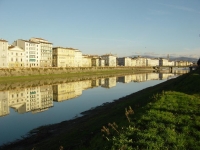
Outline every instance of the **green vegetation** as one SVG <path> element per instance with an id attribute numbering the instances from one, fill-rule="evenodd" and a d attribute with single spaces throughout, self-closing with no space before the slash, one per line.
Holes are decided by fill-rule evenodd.
<path id="1" fill-rule="evenodd" d="M 70 126 L 66 121 L 59 124 L 41 127 L 37 129 L 37 134 L 31 138 L 23 141 L 17 145 L 12 145 L 15 147 L 26 147 L 23 149 L 34 148 L 35 150 L 44 149 L 75 149 L 88 150 L 117 149 L 121 150 L 144 149 L 200 149 L 200 108 L 199 110 L 200 102 L 200 69 L 192 72 L 152 87 L 145 89 L 122 98 L 112 103 L 101 106 L 93 110 L 89 111 L 89 113 L 83 117 L 70 121 Z M 56 130 L 56 134 L 51 134 L 51 130 Z"/>

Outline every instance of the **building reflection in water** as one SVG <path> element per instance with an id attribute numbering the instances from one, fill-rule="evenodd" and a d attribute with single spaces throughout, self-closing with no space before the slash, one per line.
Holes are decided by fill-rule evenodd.
<path id="1" fill-rule="evenodd" d="M 111 88 L 115 86 L 116 86 L 116 82 L 128 83 L 131 82 L 142 82 L 150 80 L 159 80 L 168 79 L 173 77 L 177 74 L 181 74 L 186 73 L 189 71 L 187 70 L 174 70 L 174 73 L 145 73 L 129 75 L 124 76 L 120 77 L 112 77 L 97 79 L 79 81 L 73 82 L 63 83 L 55 85 L 46 85 L 35 87 L 30 87 L 22 89 L 17 89 L 17 88 L 9 90 L 10 91 L 0 91 L 0 117 L 5 116 L 9 114 L 9 108 L 13 108 L 16 112 L 20 113 L 24 113 L 29 112 L 36 113 L 44 111 L 51 107 L 53 107 L 53 101 L 57 102 L 61 102 L 64 101 L 78 97 L 82 95 L 82 91 L 91 88 L 100 86 L 104 88 Z"/>

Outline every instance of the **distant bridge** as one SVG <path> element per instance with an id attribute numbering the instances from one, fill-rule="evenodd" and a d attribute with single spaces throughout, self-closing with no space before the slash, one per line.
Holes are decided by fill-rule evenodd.
<path id="1" fill-rule="evenodd" d="M 189 68 L 191 72 L 193 70 L 194 70 L 198 68 L 198 66 L 154 66 L 156 67 L 152 67 L 156 70 L 164 70 L 168 69 L 171 73 L 172 71 L 173 70 L 176 68 Z"/>

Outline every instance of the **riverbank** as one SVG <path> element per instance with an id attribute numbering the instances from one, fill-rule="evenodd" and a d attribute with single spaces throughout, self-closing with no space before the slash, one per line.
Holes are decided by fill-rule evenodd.
<path id="1" fill-rule="evenodd" d="M 72 73 L 75 74 L 82 74 L 90 72 L 91 73 L 100 72 L 104 72 L 127 71 L 131 71 L 135 72 L 140 71 L 149 71 L 156 70 L 152 67 L 121 67 L 117 66 L 119 67 L 65 67 L 67 68 L 60 67 L 42 68 L 37 67 L 33 68 L 0 68 L 0 77 L 21 77 L 40 76 L 48 75 L 52 76 L 59 75 L 64 75 Z"/>
<path id="2" fill-rule="evenodd" d="M 40 127 L 31 131 L 29 135 L 22 140 L 1 149 L 33 149 L 31 148 L 40 149 L 58 149 L 61 145 L 65 149 L 91 149 L 95 147 L 99 147 L 100 145 L 104 145 L 105 141 L 102 142 L 101 132 L 102 126 L 106 126 L 110 122 L 115 122 L 120 126 L 124 126 L 128 125 L 126 117 L 124 114 L 124 109 L 131 106 L 135 113 L 141 112 L 143 107 L 144 107 L 150 102 L 152 102 L 152 96 L 163 91 L 172 90 L 194 95 L 199 96 L 199 80 L 193 80 L 199 77 L 199 70 L 194 72 L 183 75 L 179 77 L 149 88 L 140 91 L 116 100 L 112 103 L 107 103 L 92 110 L 87 111 L 82 114 L 86 114 L 82 117 L 67 121 L 57 124 Z"/>

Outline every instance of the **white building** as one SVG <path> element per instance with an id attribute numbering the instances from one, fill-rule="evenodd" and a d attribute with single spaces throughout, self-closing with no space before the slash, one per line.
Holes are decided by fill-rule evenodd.
<path id="1" fill-rule="evenodd" d="M 160 58 L 159 61 L 159 66 L 169 66 L 169 62 L 168 59 Z"/>
<path id="2" fill-rule="evenodd" d="M 121 58 L 117 58 L 118 65 L 121 66 L 132 66 L 132 62 L 131 58 L 127 57 L 123 57 Z"/>
<path id="3" fill-rule="evenodd" d="M 17 46 L 24 50 L 25 52 L 25 58 L 26 64 L 25 62 L 25 67 L 40 67 L 41 54 L 40 43 L 36 42 L 30 41 L 19 39 L 15 41 L 14 41 L 13 45 L 16 46 Z"/>
<path id="4" fill-rule="evenodd" d="M 116 62 L 117 64 L 116 60 L 116 56 L 115 56 L 111 54 L 105 54 L 107 55 L 102 55 L 101 58 L 103 60 L 105 60 L 105 66 L 114 67 L 116 67 Z"/>
<path id="5" fill-rule="evenodd" d="M 0 40 L 0 67 L 4 68 L 7 67 L 8 67 L 7 63 L 8 59 L 7 61 L 8 57 L 7 55 L 8 47 L 8 41 L 1 39 Z"/>
<path id="6" fill-rule="evenodd" d="M 132 58 L 132 66 L 138 66 L 139 67 L 146 66 L 146 58 L 138 56 L 139 57 L 136 57 Z"/>
<path id="7" fill-rule="evenodd" d="M 13 68 L 18 68 L 25 67 L 26 62 L 25 59 L 25 50 L 17 46 L 9 46 L 8 49 L 8 67 Z"/>
<path id="8" fill-rule="evenodd" d="M 75 53 L 73 54 L 75 54 L 74 59 L 74 67 L 82 67 L 82 52 L 79 50 L 75 49 Z"/>
<path id="9" fill-rule="evenodd" d="M 99 61 L 99 66 L 104 67 L 105 65 L 105 60 L 104 60 L 100 58 Z"/>
<path id="10" fill-rule="evenodd" d="M 52 67 L 52 50 L 53 44 L 44 39 L 40 38 L 31 38 L 29 41 L 40 43 L 40 67 Z"/>
<path id="11" fill-rule="evenodd" d="M 146 66 L 159 66 L 159 59 L 155 59 L 147 58 L 146 61 Z"/>

